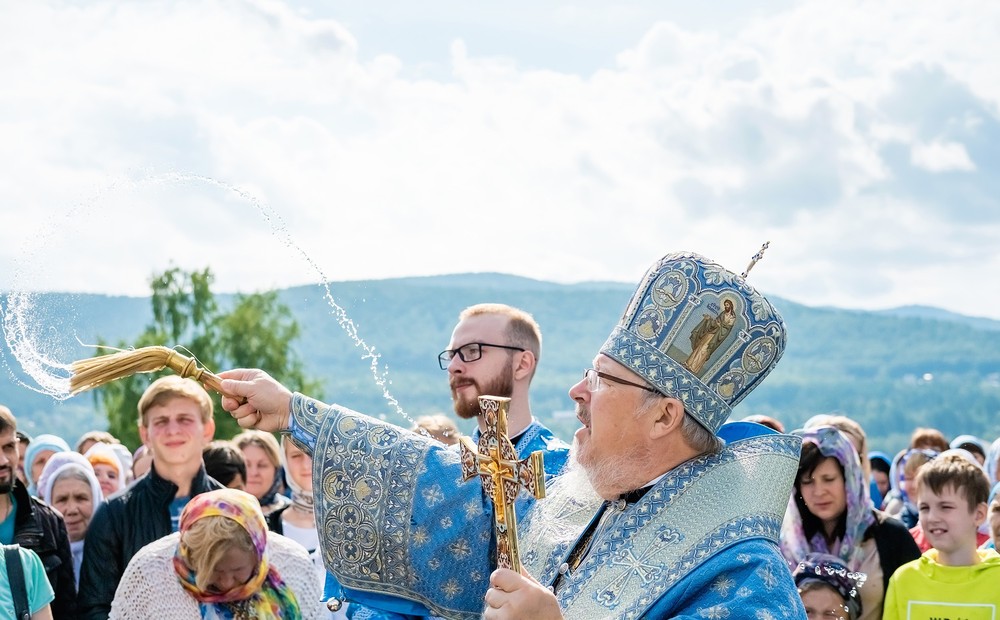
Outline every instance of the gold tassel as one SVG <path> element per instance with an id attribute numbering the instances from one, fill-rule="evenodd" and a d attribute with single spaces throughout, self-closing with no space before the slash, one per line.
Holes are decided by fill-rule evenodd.
<path id="1" fill-rule="evenodd" d="M 132 350 L 122 350 L 112 354 L 90 358 L 73 362 L 71 366 L 70 390 L 71 396 L 138 373 L 149 373 L 168 368 L 184 378 L 192 378 L 205 386 L 221 394 L 221 378 L 200 366 L 194 358 L 185 356 L 170 348 L 162 346 L 150 346 Z"/>

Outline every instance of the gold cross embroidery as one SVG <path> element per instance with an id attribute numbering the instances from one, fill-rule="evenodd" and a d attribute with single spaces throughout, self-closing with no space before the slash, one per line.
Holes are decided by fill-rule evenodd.
<path id="1" fill-rule="evenodd" d="M 463 482 L 479 475 L 485 492 L 492 499 L 497 547 L 497 566 L 520 572 L 521 565 L 518 551 L 515 501 L 522 487 L 538 499 L 545 497 L 543 461 L 543 451 L 534 451 L 528 458 L 520 460 L 508 436 L 506 416 L 510 401 L 509 397 L 479 396 L 479 402 L 485 429 L 481 434 L 477 449 L 468 437 L 460 437 Z"/>

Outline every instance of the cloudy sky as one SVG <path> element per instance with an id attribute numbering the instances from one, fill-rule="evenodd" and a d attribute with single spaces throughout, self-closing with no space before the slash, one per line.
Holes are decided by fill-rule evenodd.
<path id="1" fill-rule="evenodd" d="M 751 278 L 760 290 L 807 304 L 862 308 L 923 304 L 1000 319 L 1000 42 L 1000 6 L 994 0 L 765 2 L 650 0 L 553 2 L 454 0 L 362 2 L 238 0 L 89 2 L 0 2 L 0 290 L 48 290 L 147 295 L 149 274 L 174 265 L 215 270 L 218 291 L 249 291 L 314 282 L 494 270 L 554 281 L 637 280 L 650 262 L 667 252 L 694 249 L 739 272 L 765 239 L 772 245 Z"/>

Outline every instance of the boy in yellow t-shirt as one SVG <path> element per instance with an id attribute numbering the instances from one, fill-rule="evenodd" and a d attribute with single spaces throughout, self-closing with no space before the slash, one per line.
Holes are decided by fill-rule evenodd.
<path id="1" fill-rule="evenodd" d="M 883 620 L 909 619 L 916 620 L 991 620 L 997 618 L 1000 610 L 1000 558 L 996 551 L 976 549 L 977 529 L 986 520 L 989 483 L 983 470 L 958 454 L 944 454 L 921 467 L 916 477 L 917 503 L 921 524 L 932 547 L 919 558 L 900 567 L 890 578 L 883 613 Z"/>

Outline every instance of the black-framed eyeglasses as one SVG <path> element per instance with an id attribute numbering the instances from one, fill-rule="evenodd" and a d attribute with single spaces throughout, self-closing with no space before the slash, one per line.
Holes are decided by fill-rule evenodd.
<path id="1" fill-rule="evenodd" d="M 600 379 L 602 379 L 638 388 L 650 392 L 659 394 L 660 392 L 653 388 L 640 384 L 616 377 L 612 375 L 598 371 L 595 369 L 591 368 L 584 370 L 584 376 L 588 391 L 593 392 L 600 390 Z"/>
<path id="2" fill-rule="evenodd" d="M 467 363 L 479 360 L 482 356 L 482 347 L 489 347 L 498 348 L 522 352 L 525 352 L 524 348 L 512 346 L 477 342 L 473 342 L 462 346 L 457 349 L 443 350 L 438 357 L 439 365 L 442 370 L 447 370 L 452 359 L 457 355 L 462 361 Z"/>

